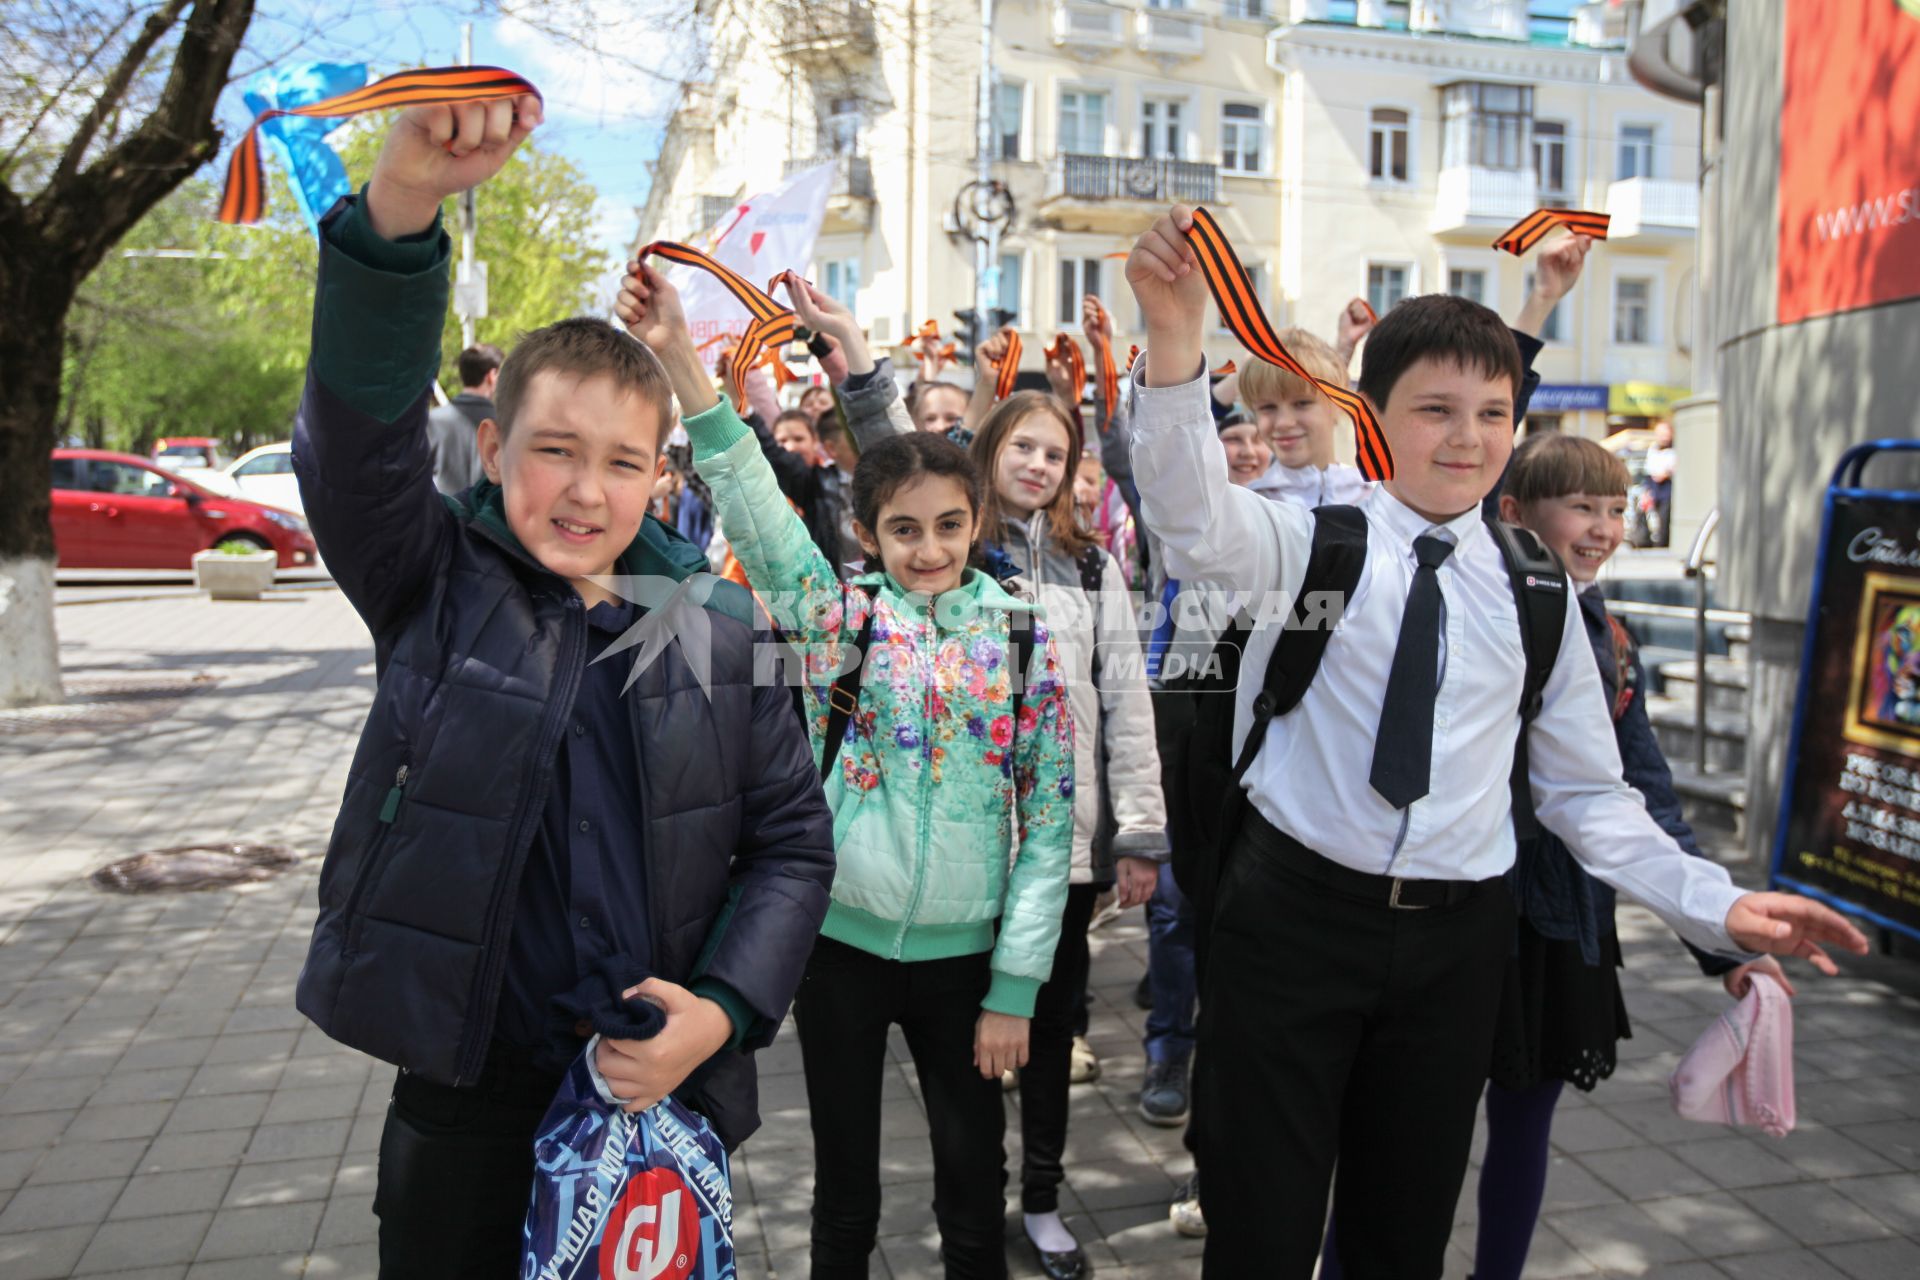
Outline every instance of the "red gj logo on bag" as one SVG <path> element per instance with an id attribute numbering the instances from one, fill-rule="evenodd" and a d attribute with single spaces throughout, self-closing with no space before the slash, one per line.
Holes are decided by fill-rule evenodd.
<path id="1" fill-rule="evenodd" d="M 672 1169 L 652 1168 L 634 1174 L 608 1217 L 600 1248 L 600 1280 L 684 1280 L 692 1274 L 700 1243 L 698 1214 L 693 1199 L 681 1177 Z"/>

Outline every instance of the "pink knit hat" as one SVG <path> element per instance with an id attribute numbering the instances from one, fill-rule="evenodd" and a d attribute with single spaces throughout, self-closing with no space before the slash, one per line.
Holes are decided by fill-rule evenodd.
<path id="1" fill-rule="evenodd" d="M 1772 977 L 1752 973 L 1746 996 L 1723 1011 L 1680 1061 L 1669 1082 L 1675 1110 L 1681 1117 L 1700 1122 L 1757 1126 L 1772 1137 L 1783 1137 L 1795 1127 L 1791 1000 Z"/>

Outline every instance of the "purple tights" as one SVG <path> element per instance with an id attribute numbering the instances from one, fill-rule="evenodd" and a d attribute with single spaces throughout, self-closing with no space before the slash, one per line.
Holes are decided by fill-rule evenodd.
<path id="1" fill-rule="evenodd" d="M 1488 1137 L 1477 1193 L 1479 1223 L 1473 1280 L 1519 1280 L 1530 1247 L 1544 1193 L 1552 1118 L 1564 1082 L 1553 1078 L 1523 1090 L 1509 1090 L 1490 1082 L 1485 1095 Z M 1330 1217 L 1321 1263 L 1320 1280 L 1345 1280 L 1335 1246 L 1336 1218 Z"/>

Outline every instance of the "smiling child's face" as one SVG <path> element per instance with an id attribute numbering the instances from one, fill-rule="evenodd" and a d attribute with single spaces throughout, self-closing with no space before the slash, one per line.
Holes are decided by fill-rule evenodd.
<path id="1" fill-rule="evenodd" d="M 902 485 L 882 503 L 876 530 L 855 522 L 855 532 L 870 560 L 877 556 L 886 572 L 906 591 L 936 595 L 958 587 L 965 577 L 978 520 L 965 487 L 953 477 L 923 472 Z"/>
<path id="2" fill-rule="evenodd" d="M 1289 397 L 1276 397 L 1252 406 L 1256 421 L 1279 463 L 1287 468 L 1324 467 L 1333 461 L 1333 438 L 1336 425 L 1336 409 L 1325 396 L 1306 387 Z"/>
<path id="3" fill-rule="evenodd" d="M 1392 386 L 1384 406 L 1374 406 L 1393 456 L 1394 477 L 1384 483 L 1388 491 L 1408 507 L 1437 524 L 1456 517 L 1478 505 L 1499 481 L 1513 449 L 1513 388 L 1507 376 L 1491 377 L 1475 368 L 1424 358 L 1409 365 Z"/>
<path id="4" fill-rule="evenodd" d="M 544 370 L 533 375 L 519 403 L 514 423 L 506 433 L 491 418 L 480 425 L 479 448 L 487 477 L 501 485 L 508 526 L 525 549 L 544 567 L 569 580 L 590 604 L 610 597 L 586 579 L 608 573 L 639 531 L 654 491 L 660 423 L 657 412 L 640 396 L 622 390 L 609 375 L 583 377 Z"/>
<path id="5" fill-rule="evenodd" d="M 1070 443 L 1066 428 L 1049 413 L 1031 413 L 1008 433 L 995 459 L 993 482 L 999 498 L 1009 509 L 1027 517 L 1052 502 L 1067 474 Z"/>

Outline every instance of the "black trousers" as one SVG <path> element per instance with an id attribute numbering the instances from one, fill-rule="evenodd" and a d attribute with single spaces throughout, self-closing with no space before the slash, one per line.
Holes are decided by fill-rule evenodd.
<path id="1" fill-rule="evenodd" d="M 1214 1280 L 1309 1280 L 1319 1253 L 1331 1182 L 1337 1166 L 1340 1252 L 1349 1280 L 1437 1280 L 1468 1158 L 1478 1101 L 1487 1077 L 1504 966 L 1516 926 L 1511 899 L 1500 879 L 1456 887 L 1463 900 L 1419 909 L 1390 908 L 1385 878 L 1343 872 L 1249 813 L 1222 881 L 1199 1027 L 1202 1201 L 1209 1229 L 1203 1273 Z"/>
<path id="2" fill-rule="evenodd" d="M 374 1210 L 379 1219 L 380 1273 L 384 1280 L 517 1280 L 521 1273 L 523 1226 L 529 1206 L 533 1175 L 533 1144 L 540 1123 L 563 1081 L 560 1075 L 535 1069 L 504 1047 L 495 1048 L 477 1085 L 463 1089 L 435 1084 L 403 1071 L 397 1076 L 380 1147 Z"/>
<path id="3" fill-rule="evenodd" d="M 881 1093 L 890 1024 L 901 1025 L 916 1068 L 928 1117 L 935 1172 L 934 1208 L 949 1280 L 1002 1280 L 1005 1276 L 1005 1111 L 999 1078 L 983 1079 L 973 1062 L 975 1028 L 990 981 L 988 954 L 906 963 L 889 961 L 821 936 L 809 960 L 795 1003 L 815 1151 L 815 1176 L 811 1240 L 811 1274 L 817 1280 L 866 1277 L 880 1218 Z"/>
<path id="4" fill-rule="evenodd" d="M 1068 1127 L 1071 1049 L 1077 1012 L 1083 1010 L 1090 959 L 1087 929 L 1099 888 L 1091 884 L 1070 884 L 1050 979 L 1039 989 L 1030 1030 L 1029 1061 L 1019 1074 L 1022 1142 L 1022 1210 L 1032 1215 L 1058 1211 L 1058 1189 L 1064 1178 L 1063 1155 Z"/>

